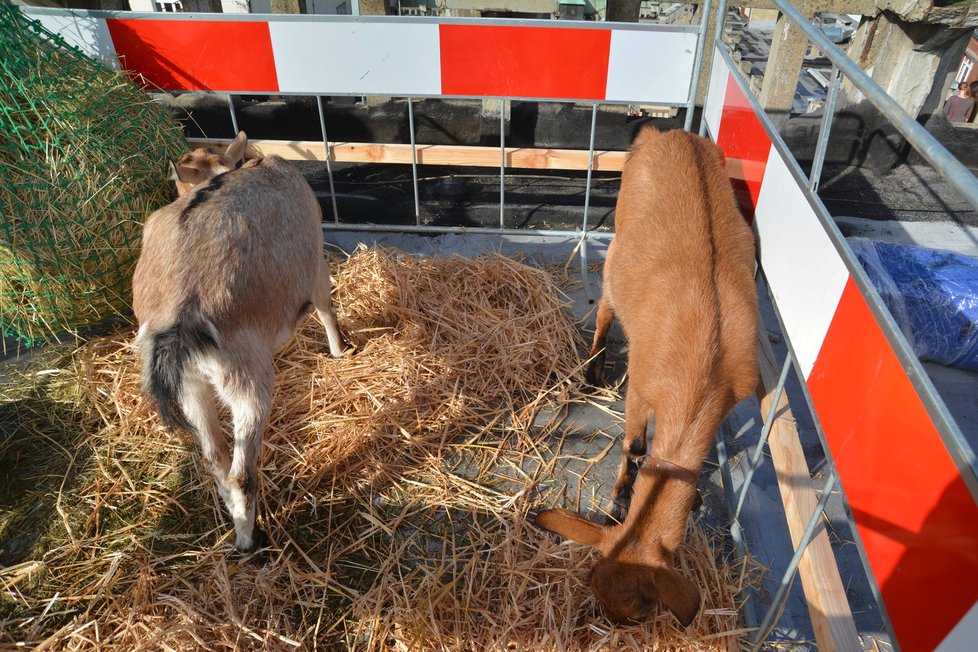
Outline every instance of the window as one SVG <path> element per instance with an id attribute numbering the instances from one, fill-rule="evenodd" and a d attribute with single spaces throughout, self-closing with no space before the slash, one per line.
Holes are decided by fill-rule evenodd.
<path id="1" fill-rule="evenodd" d="M 955 82 L 962 82 L 967 80 L 974 66 L 975 61 L 966 55 L 962 60 L 959 69 L 955 78 Z"/>

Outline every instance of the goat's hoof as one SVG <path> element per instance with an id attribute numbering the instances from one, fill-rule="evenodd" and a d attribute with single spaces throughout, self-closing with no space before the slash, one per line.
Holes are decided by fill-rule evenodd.
<path id="1" fill-rule="evenodd" d="M 253 554 L 266 547 L 270 544 L 270 540 L 266 532 L 256 525 L 253 531 L 251 545 L 249 546 L 241 546 L 235 545 L 236 550 L 240 553 L 246 555 Z"/>
<path id="2" fill-rule="evenodd" d="M 604 375 L 602 371 L 596 370 L 592 367 L 589 367 L 585 373 L 585 381 L 588 386 L 595 388 L 599 388 L 604 386 Z"/>
<path id="3" fill-rule="evenodd" d="M 596 388 L 601 387 L 605 385 L 605 377 L 604 370 L 606 358 L 604 353 L 600 352 L 589 363 L 585 371 L 585 382 Z"/>
<path id="4" fill-rule="evenodd" d="M 606 385 L 605 381 L 605 377 L 603 369 L 603 364 L 600 366 L 593 364 L 585 371 L 585 381 L 586 385 L 585 390 L 590 392 L 594 392 L 602 388 Z"/>
<path id="5" fill-rule="evenodd" d="M 630 499 L 626 499 L 616 498 L 612 506 L 611 512 L 606 518 L 606 525 L 613 526 L 623 523 L 629 510 L 630 503 Z"/>

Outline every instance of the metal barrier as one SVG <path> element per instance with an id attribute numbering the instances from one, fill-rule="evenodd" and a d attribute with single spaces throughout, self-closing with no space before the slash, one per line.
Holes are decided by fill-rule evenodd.
<path id="1" fill-rule="evenodd" d="M 746 173 L 743 186 L 760 244 L 760 264 L 790 348 L 789 359 L 804 387 L 828 460 L 845 494 L 866 569 L 887 622 L 901 650 L 973 649 L 978 619 L 978 477 L 975 455 L 815 191 L 824 158 L 840 73 L 848 78 L 889 118 L 905 138 L 977 208 L 978 181 L 853 62 L 784 0 L 773 0 L 777 7 L 820 48 L 835 66 L 811 177 L 807 179 L 719 40 L 713 41 L 715 50 L 702 128 L 731 157 L 742 160 Z M 821 512 L 816 508 L 797 543 L 798 557 L 808 544 Z M 777 598 L 762 621 L 758 636 L 773 622 L 778 605 Z M 838 631 L 825 634 L 826 644 L 841 645 Z M 722 28 L 726 2 L 718 6 L 717 36 Z M 802 578 L 810 603 L 816 588 Z M 795 571 L 792 566 L 781 585 L 785 586 Z M 774 388 L 780 394 L 785 374 Z M 832 620 L 813 612 L 813 619 Z"/>
<path id="2" fill-rule="evenodd" d="M 582 164 L 580 156 L 570 163 L 560 159 L 576 152 L 543 150 L 522 151 L 506 147 L 502 110 L 499 148 L 500 216 L 498 228 L 478 230 L 490 234 L 580 237 L 579 256 L 582 273 L 587 267 L 587 240 L 611 238 L 613 234 L 590 229 L 589 215 L 597 109 L 600 104 L 655 104 L 687 108 L 686 129 L 691 125 L 709 15 L 706 11 L 699 26 L 668 26 L 567 21 L 289 15 L 209 14 L 158 14 L 25 8 L 25 13 L 92 56 L 137 74 L 145 86 L 171 92 L 226 92 L 234 131 L 238 131 L 232 96 L 238 94 L 316 95 L 322 131 L 322 150 L 314 143 L 251 142 L 256 151 L 298 157 L 325 161 L 332 195 L 333 223 L 323 227 L 355 231 L 395 231 L 413 233 L 466 233 L 468 228 L 422 225 L 417 170 L 420 152 L 434 159 L 452 148 L 420 148 L 415 141 L 413 100 L 430 97 L 466 99 L 526 99 L 591 103 L 592 109 L 590 147 Z M 322 95 L 406 97 L 408 105 L 415 225 L 395 227 L 341 222 L 335 198 L 332 162 L 358 159 L 357 152 L 376 150 L 370 144 L 344 144 L 348 158 L 337 157 L 337 144 L 330 141 L 321 100 Z M 508 229 L 505 223 L 505 167 L 587 170 L 582 228 L 570 231 Z M 634 61 L 670 61 L 650 75 L 634 75 Z M 388 145 L 378 162 L 392 162 L 407 152 Z M 455 155 L 452 165 L 481 164 L 487 147 L 471 163 Z"/>
<path id="3" fill-rule="evenodd" d="M 594 151 L 595 117 L 600 103 L 653 103 L 686 107 L 689 128 L 710 10 L 708 1 L 699 27 L 675 27 L 565 22 L 294 16 L 166 15 L 28 9 L 28 13 L 100 58 L 120 59 L 163 90 L 227 92 L 233 121 L 232 94 L 381 95 L 407 97 L 411 144 L 404 147 L 371 145 L 369 161 L 412 163 L 415 225 L 386 226 L 340 223 L 333 194 L 334 221 L 328 228 L 369 231 L 554 235 L 581 239 L 581 272 L 587 267 L 586 240 L 612 236 L 588 228 L 592 169 L 621 166 L 624 154 Z M 747 200 L 746 212 L 758 235 L 761 268 L 789 344 L 789 356 L 780 366 L 761 337 L 762 411 L 767 417 L 761 439 L 769 442 L 797 552 L 754 639 L 760 644 L 771 625 L 795 570 L 800 569 L 821 649 L 858 649 L 859 641 L 820 515 L 833 485 L 844 489 L 869 575 L 896 639 L 904 650 L 951 648 L 978 628 L 978 477 L 975 456 L 816 194 L 840 74 L 835 72 L 811 179 L 802 172 L 719 41 L 727 4 L 720 1 L 702 129 L 726 152 L 731 179 Z M 502 127 L 499 151 L 500 223 L 490 230 L 421 225 L 417 165 L 426 163 L 463 164 L 452 148 L 416 144 L 412 101 L 424 97 L 569 100 L 593 105 L 589 151 L 518 150 L 506 146 Z M 505 169 L 523 165 L 588 171 L 583 221 L 578 231 L 513 230 L 505 224 Z M 842 53 L 782 0 L 773 0 L 859 88 L 893 118 L 899 130 L 978 207 L 978 184 L 939 146 Z M 792 434 L 784 384 L 792 366 L 801 380 L 833 471 L 817 494 L 796 434 Z M 258 148 L 326 162 L 332 191 L 332 162 L 361 159 L 367 145 L 331 142 L 320 98 L 321 143 L 256 142 Z M 738 517 L 745 493 L 734 496 L 725 467 L 734 541 L 742 545 Z M 650 57 L 671 61 L 656 74 L 637 75 L 632 62 Z M 487 151 L 464 152 L 482 166 L 495 165 Z M 749 625 L 759 626 L 751 598 L 744 613 Z M 249 59 L 246 69 L 222 54 L 229 50 Z M 724 438 L 718 435 L 718 456 L 727 459 Z M 751 468 L 763 460 L 758 447 Z M 586 63 L 577 70 L 568 60 Z"/>

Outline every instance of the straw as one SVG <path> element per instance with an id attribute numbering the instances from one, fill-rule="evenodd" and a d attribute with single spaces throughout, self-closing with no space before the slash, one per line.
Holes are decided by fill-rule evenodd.
<path id="1" fill-rule="evenodd" d="M 15 477 L 36 478 L 19 502 L 35 504 L 31 515 L 0 521 L 0 541 L 11 539 L 16 523 L 45 523 L 37 541 L 16 555 L 0 548 L 0 643 L 68 649 L 124 649 L 589 650 L 731 650 L 744 635 L 733 598 L 743 578 L 741 566 L 725 564 L 718 539 L 691 523 L 676 565 L 702 587 L 704 608 L 688 630 L 664 612 L 642 626 L 616 627 L 604 618 L 586 583 L 595 553 L 535 528 L 534 511 L 565 502 L 563 472 L 578 461 L 560 450 L 565 437 L 575 436 L 564 407 L 579 400 L 584 345 L 550 274 L 504 256 L 416 258 L 386 249 L 358 249 L 348 260 L 332 262 L 339 325 L 355 348 L 340 360 L 330 359 L 323 327 L 313 318 L 303 323 L 296 338 L 277 358 L 277 386 L 261 459 L 261 521 L 275 544 L 262 554 L 245 559 L 232 550 L 233 533 L 193 442 L 165 431 L 138 387 L 138 365 L 131 330 L 87 344 L 56 372 L 36 376 L 16 404 L 24 428 L 0 448 L 0 469 L 16 459 Z M 604 494 L 585 474 L 576 492 Z M 596 437 L 593 455 L 609 448 Z"/>

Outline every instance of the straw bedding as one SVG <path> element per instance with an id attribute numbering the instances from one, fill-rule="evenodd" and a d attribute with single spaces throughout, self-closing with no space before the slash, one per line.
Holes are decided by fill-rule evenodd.
<path id="1" fill-rule="evenodd" d="M 539 409 L 578 400 L 583 343 L 549 274 L 503 256 L 413 258 L 382 249 L 361 250 L 333 268 L 340 326 L 355 349 L 342 360 L 330 359 L 322 326 L 311 318 L 277 359 L 277 388 L 261 461 L 261 514 L 275 546 L 257 557 L 243 558 L 231 549 L 233 534 L 193 443 L 165 432 L 138 389 L 138 366 L 129 331 L 85 345 L 59 370 L 48 370 L 3 407 L 17 424 L 0 447 L 0 468 L 12 468 L 0 490 L 0 645 L 24 644 L 42 649 L 291 649 L 440 650 L 728 649 L 736 646 L 740 633 L 733 597 L 743 573 L 717 562 L 716 543 L 692 523 L 677 562 L 704 590 L 703 610 L 691 628 L 683 630 L 665 613 L 641 627 L 612 627 L 603 617 L 586 583 L 595 553 L 547 534 L 531 525 L 533 510 L 561 502 L 562 485 L 554 477 L 566 461 L 559 448 L 566 429 L 560 418 L 533 421 Z"/>

